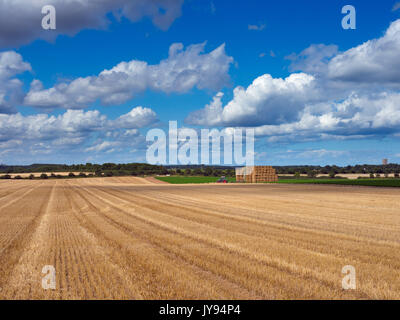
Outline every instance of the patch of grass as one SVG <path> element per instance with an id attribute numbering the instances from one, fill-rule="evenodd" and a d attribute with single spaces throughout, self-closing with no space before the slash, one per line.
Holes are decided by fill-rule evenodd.
<path id="1" fill-rule="evenodd" d="M 196 184 L 209 183 L 213 183 L 218 182 L 216 181 L 220 179 L 220 177 L 215 177 L 195 176 L 171 176 L 167 177 L 156 177 L 156 179 L 173 184 Z M 228 182 L 235 182 L 236 180 L 235 178 L 231 177 L 227 177 Z"/>
<path id="2" fill-rule="evenodd" d="M 294 184 L 323 184 L 346 185 L 365 186 L 384 187 L 400 187 L 400 179 L 359 179 L 355 180 L 343 179 L 283 179 L 285 180 L 279 180 L 278 184 L 279 183 Z"/>

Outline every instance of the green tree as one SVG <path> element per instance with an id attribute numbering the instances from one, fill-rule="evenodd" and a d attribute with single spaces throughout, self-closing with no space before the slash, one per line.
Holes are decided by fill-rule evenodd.
<path id="1" fill-rule="evenodd" d="M 307 176 L 310 178 L 315 178 L 317 175 L 317 171 L 315 170 L 310 170 L 309 172 L 308 170 Z"/>
<path id="2" fill-rule="evenodd" d="M 201 169 L 199 168 L 195 168 L 193 172 L 193 173 L 195 176 L 199 176 L 203 175 L 203 173 Z"/>
<path id="3" fill-rule="evenodd" d="M 98 177 L 102 176 L 102 171 L 99 169 L 98 168 L 95 172 L 95 176 L 99 176 Z"/>
<path id="4" fill-rule="evenodd" d="M 213 175 L 213 171 L 212 168 L 208 167 L 204 170 L 204 175 L 207 176 L 211 176 Z"/>
<path id="5" fill-rule="evenodd" d="M 106 171 L 105 174 L 106 177 L 110 177 L 114 176 L 113 171 Z"/>

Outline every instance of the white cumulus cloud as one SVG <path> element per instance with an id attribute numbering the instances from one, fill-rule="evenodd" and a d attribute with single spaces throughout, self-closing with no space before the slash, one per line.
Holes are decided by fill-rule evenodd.
<path id="1" fill-rule="evenodd" d="M 26 71 L 30 71 L 31 67 L 29 63 L 23 61 L 22 56 L 14 51 L 6 51 L 4 52 L 0 52 L 0 113 L 8 113 L 15 112 L 15 105 L 22 102 L 24 94 L 22 90 L 22 82 L 14 76 L 22 73 Z"/>
<path id="2" fill-rule="evenodd" d="M 392 84 L 390 83 L 400 84 L 400 61 L 399 57 L 400 47 L 400 20 L 395 20 L 390 26 L 382 38 L 367 41 L 363 44 L 346 51 L 334 57 L 328 64 L 328 76 L 330 79 L 358 83 L 365 83 Z"/>
<path id="3" fill-rule="evenodd" d="M 138 128 L 145 127 L 154 123 L 157 121 L 157 116 L 155 112 L 151 109 L 142 107 L 143 106 L 138 106 L 126 114 L 119 117 L 115 122 L 116 125 L 121 128 L 132 129 Z"/>
<path id="4" fill-rule="evenodd" d="M 155 65 L 149 65 L 143 61 L 134 60 L 120 63 L 111 69 L 102 71 L 99 75 L 78 78 L 70 82 L 62 82 L 48 89 L 44 89 L 42 84 L 38 79 L 32 82 L 30 90 L 23 101 L 27 105 L 45 109 L 60 108 L 70 109 L 83 108 L 98 100 L 105 105 L 118 104 L 125 102 L 135 95 L 147 89 L 169 93 L 181 93 L 189 91 L 193 88 L 217 90 L 229 82 L 228 70 L 234 59 L 226 55 L 224 44 L 209 53 L 204 53 L 205 43 L 190 46 L 185 49 L 181 43 L 175 43 L 170 46 L 168 58 Z"/>
<path id="5" fill-rule="evenodd" d="M 57 116 L 42 114 L 31 115 L 25 116 L 19 113 L 13 114 L 0 114 L 0 144 L 3 148 L 3 152 L 18 154 L 19 153 L 29 154 L 48 153 L 55 154 L 61 150 L 66 153 L 75 152 L 97 152 L 108 151 L 112 147 L 126 148 L 136 146 L 140 143 L 145 144 L 145 140 L 138 129 L 150 126 L 157 121 L 157 116 L 153 110 L 139 106 L 127 113 L 114 120 L 109 119 L 98 111 L 68 110 Z"/>
<path id="6" fill-rule="evenodd" d="M 292 62 L 288 70 L 301 72 L 290 74 L 286 79 L 274 78 L 268 74 L 258 77 L 247 88 L 235 87 L 232 100 L 224 104 L 222 102 L 222 93 L 214 97 L 213 101 L 202 109 L 192 112 L 185 121 L 190 124 L 210 126 L 231 126 L 254 127 L 257 136 L 266 136 L 270 142 L 302 141 L 332 139 L 341 139 L 391 136 L 396 137 L 400 135 L 400 19 L 391 24 L 381 38 L 371 40 L 341 53 L 336 45 L 312 45 L 298 54 L 293 54 L 287 57 Z"/>
<path id="7" fill-rule="evenodd" d="M 221 94 L 217 95 L 212 103 L 203 109 L 190 114 L 186 120 L 187 123 L 201 125 L 253 126 L 257 125 L 270 123 L 271 124 L 287 122 L 296 118 L 300 110 L 304 108 L 304 103 L 314 100 L 318 95 L 315 85 L 315 77 L 304 73 L 295 73 L 284 79 L 280 78 L 274 78 L 268 74 L 258 77 L 248 88 L 238 87 L 234 88 L 234 98 L 222 108 L 221 99 Z"/>

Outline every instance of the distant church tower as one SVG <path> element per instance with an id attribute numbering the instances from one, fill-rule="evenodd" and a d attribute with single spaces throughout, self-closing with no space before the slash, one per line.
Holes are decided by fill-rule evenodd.
<path id="1" fill-rule="evenodd" d="M 383 159 L 382 162 L 383 165 L 387 165 L 388 163 L 388 159 Z"/>

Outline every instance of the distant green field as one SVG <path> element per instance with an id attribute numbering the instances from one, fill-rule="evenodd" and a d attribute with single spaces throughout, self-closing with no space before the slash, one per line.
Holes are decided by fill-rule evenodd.
<path id="1" fill-rule="evenodd" d="M 303 178 L 299 179 L 282 179 L 277 183 L 286 184 L 321 184 L 344 185 L 364 186 L 385 187 L 400 187 L 400 179 L 359 179 L 355 180 L 345 179 L 312 179 Z M 220 177 L 189 176 L 170 176 L 168 177 L 156 177 L 158 180 L 170 183 L 171 184 L 196 184 L 215 183 Z M 236 181 L 235 177 L 230 177 L 226 179 L 231 183 Z"/>
<path id="2" fill-rule="evenodd" d="M 355 180 L 345 179 L 283 179 L 285 180 L 279 180 L 278 184 L 279 183 L 294 184 L 324 184 L 347 185 L 366 186 L 385 187 L 400 187 L 400 179 L 359 179 Z"/>
<path id="3" fill-rule="evenodd" d="M 170 176 L 168 177 L 156 177 L 158 180 L 166 182 L 173 184 L 194 184 L 211 183 L 215 183 L 221 177 L 214 177 L 194 176 Z M 225 178 L 230 182 L 235 182 L 235 178 Z"/>

